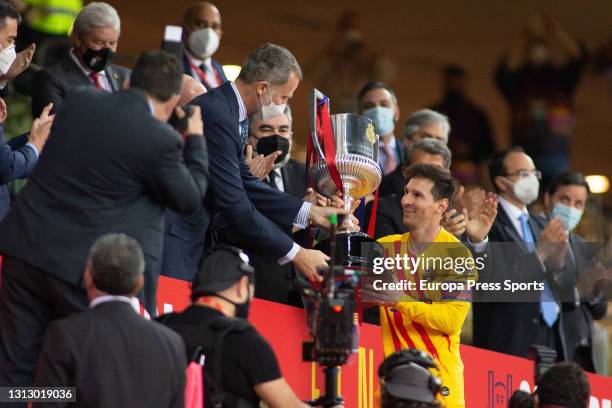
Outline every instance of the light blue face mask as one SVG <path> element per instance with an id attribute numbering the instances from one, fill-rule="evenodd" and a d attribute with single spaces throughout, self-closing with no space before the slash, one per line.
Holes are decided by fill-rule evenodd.
<path id="1" fill-rule="evenodd" d="M 394 116 L 395 112 L 392 109 L 380 106 L 376 106 L 363 112 L 364 116 L 370 118 L 374 124 L 376 133 L 381 136 L 389 134 L 393 132 L 394 128 Z"/>
<path id="2" fill-rule="evenodd" d="M 558 216 L 562 222 L 566 227 L 569 233 L 577 226 L 581 219 L 583 211 L 567 205 L 560 203 L 556 203 L 551 214 L 553 218 Z"/>

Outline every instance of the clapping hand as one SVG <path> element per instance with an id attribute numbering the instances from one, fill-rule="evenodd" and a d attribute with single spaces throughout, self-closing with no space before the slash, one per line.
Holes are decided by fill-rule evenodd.
<path id="1" fill-rule="evenodd" d="M 251 173 L 260 180 L 264 180 L 268 175 L 274 168 L 275 161 L 282 153 L 281 151 L 277 151 L 265 156 L 261 154 L 253 158 L 253 149 L 251 145 L 247 145 L 245 155 L 245 161 L 249 168 Z"/>
<path id="2" fill-rule="evenodd" d="M 49 136 L 54 119 L 55 115 L 50 115 L 50 112 L 53 107 L 53 103 L 49 103 L 43 110 L 39 118 L 36 118 L 33 122 L 31 130 L 29 134 L 29 143 L 31 143 L 35 146 L 39 153 L 43 150 L 45 144 Z"/>
<path id="3" fill-rule="evenodd" d="M 469 216 L 466 226 L 466 230 L 471 241 L 475 243 L 482 242 L 486 237 L 492 226 L 497 214 L 498 200 L 496 194 L 489 192 L 484 195 L 483 199 L 478 207 L 473 209 L 472 213 Z"/>

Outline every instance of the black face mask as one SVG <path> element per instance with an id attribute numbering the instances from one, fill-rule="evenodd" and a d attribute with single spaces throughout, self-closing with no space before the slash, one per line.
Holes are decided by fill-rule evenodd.
<path id="1" fill-rule="evenodd" d="M 115 54 L 113 50 L 109 48 L 106 48 L 98 50 L 93 50 L 87 47 L 87 50 L 83 53 L 82 58 L 86 66 L 95 72 L 99 72 L 105 69 L 107 66 L 111 64 L 115 56 Z"/>
<path id="2" fill-rule="evenodd" d="M 268 136 L 259 138 L 256 148 L 257 152 L 262 155 L 267 156 L 277 151 L 281 151 L 283 153 L 275 160 L 275 164 L 282 162 L 285 158 L 289 152 L 290 144 L 289 139 L 286 138 L 279 135 Z"/>
<path id="3" fill-rule="evenodd" d="M 249 295 L 244 303 L 239 304 L 234 302 L 219 294 L 211 294 L 214 296 L 221 298 L 235 306 L 235 317 L 240 318 L 247 319 L 249 314 L 250 306 L 251 302 L 250 289 L 248 289 Z"/>
<path id="4" fill-rule="evenodd" d="M 247 319 L 249 314 L 250 306 L 251 303 L 250 296 L 244 303 L 240 304 L 235 304 L 234 302 L 236 314 L 235 312 L 235 317 L 240 318 Z"/>

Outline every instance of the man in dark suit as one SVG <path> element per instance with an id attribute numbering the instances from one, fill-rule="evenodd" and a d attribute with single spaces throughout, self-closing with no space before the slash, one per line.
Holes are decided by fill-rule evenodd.
<path id="1" fill-rule="evenodd" d="M 113 408 L 118 407 L 184 407 L 186 358 L 183 341 L 178 334 L 158 323 L 146 320 L 138 314 L 131 303 L 132 299 L 143 287 L 144 256 L 140 246 L 136 240 L 124 234 L 107 234 L 96 240 L 91 249 L 83 277 L 89 301 L 89 310 L 52 322 L 46 331 L 34 381 L 35 386 L 54 387 L 76 387 L 75 399 L 79 407 Z M 34 406 L 47 406 L 64 407 L 72 404 L 63 403 L 35 403 Z"/>
<path id="2" fill-rule="evenodd" d="M 589 186 L 582 174 L 577 172 L 567 172 L 558 176 L 551 184 L 543 196 L 547 212 L 543 215 L 547 220 L 556 217 L 560 218 L 569 234 L 569 246 L 567 244 L 566 269 L 573 274 L 576 281 L 584 280 L 586 284 L 578 284 L 570 295 L 570 299 L 562 299 L 562 327 L 566 346 L 564 350 L 557 350 L 559 356 L 568 361 L 574 361 L 587 371 L 596 372 L 596 367 L 593 353 L 594 329 L 592 321 L 602 319 L 606 315 L 608 306 L 603 281 L 597 272 L 599 268 L 594 261 L 599 245 L 586 243 L 579 235 L 572 232 L 579 223 L 587 203 L 590 192 Z M 583 286 L 583 294 L 578 286 Z M 595 272 L 594 276 L 589 276 L 591 272 Z"/>
<path id="3" fill-rule="evenodd" d="M 246 60 L 239 76 L 235 82 L 229 82 L 193 100 L 201 109 L 210 157 L 211 188 L 206 197 L 206 213 L 216 216 L 211 225 L 213 238 L 265 256 L 282 264 L 292 262 L 298 271 L 311 281 L 322 280 L 316 269 L 327 265 L 328 257 L 320 251 L 302 248 L 284 232 L 295 226 L 302 229 L 311 224 L 329 227 L 329 215 L 346 213 L 341 209 L 317 206 L 285 193 L 272 189 L 252 175 L 244 159 L 244 150 L 248 135 L 248 117 L 260 112 L 263 120 L 281 114 L 298 85 L 301 77 L 301 70 L 294 56 L 285 48 L 271 44 L 265 44 L 252 53 Z M 276 152 L 265 157 L 267 161 L 274 162 L 281 152 Z"/>
<path id="4" fill-rule="evenodd" d="M 79 86 L 93 87 L 106 92 L 119 92 L 127 82 L 130 73 L 129 69 L 112 64 L 117 49 L 120 32 L 120 20 L 116 10 L 110 5 L 100 2 L 95 2 L 84 7 L 76 17 L 71 37 L 73 48 L 57 63 L 38 72 L 34 79 L 32 89 L 32 117 L 38 117 L 45 106 L 52 102 L 54 106 L 54 112 L 58 111 L 61 107 L 68 91 Z"/>
<path id="5" fill-rule="evenodd" d="M 185 12 L 183 18 L 183 41 L 184 45 L 183 62 L 184 73 L 195 78 L 209 90 L 218 87 L 227 81 L 222 65 L 212 57 L 218 48 L 222 34 L 220 13 L 217 7 L 210 2 L 200 1 L 189 7 Z"/>
<path id="6" fill-rule="evenodd" d="M 561 333 L 560 310 L 557 300 L 562 298 L 565 291 L 575 286 L 575 278 L 564 269 L 564 253 L 562 249 L 569 237 L 558 216 L 547 222 L 529 213 L 527 206 L 538 198 L 540 172 L 535 169 L 532 159 L 519 147 L 495 153 L 490 166 L 491 181 L 499 194 L 500 207 L 488 237 L 490 250 L 487 266 L 479 275 L 479 281 L 502 284 L 506 280 L 516 283 L 531 284 L 530 287 L 513 294 L 500 291 L 477 292 L 474 306 L 474 346 L 523 357 L 527 354 L 530 344 L 536 344 L 562 349 L 564 341 Z"/>
<path id="7" fill-rule="evenodd" d="M 182 70 L 177 58 L 165 52 L 154 51 L 141 55 L 133 71 L 130 90 L 112 94 L 89 89 L 69 93 L 53 125 L 52 134 L 30 179 L 7 216 L 0 225 L 0 253 L 4 254 L 0 300 L 0 385 L 30 385 L 43 331 L 51 320 L 82 310 L 87 304 L 82 285 L 82 275 L 88 248 L 100 235 L 111 232 L 124 232 L 138 240 L 142 246 L 146 260 L 144 302 L 150 313 L 154 315 L 157 279 L 163 243 L 163 215 L 166 207 L 185 213 L 192 213 L 200 207 L 207 185 L 207 152 L 198 110 L 189 118 L 186 141 L 166 123 L 180 96 Z"/>
<path id="8" fill-rule="evenodd" d="M 298 198 L 306 198 L 307 194 L 312 189 L 307 189 L 305 168 L 305 164 L 290 157 L 293 138 L 291 109 L 288 104 L 283 114 L 264 120 L 257 113 L 249 118 L 249 135 L 246 154 L 247 163 L 252 174 L 276 190 L 288 193 Z M 251 259 L 259 286 L 257 284 L 256 297 L 283 303 L 290 303 L 297 306 L 301 305 L 301 300 L 292 289 L 291 281 L 296 278 L 296 272 L 291 264 L 281 265 L 254 254 Z M 274 162 L 268 163 L 268 167 L 264 167 L 265 157 L 278 151 L 282 152 Z M 305 242 L 306 237 L 303 231 L 298 231 L 293 237 L 296 242 Z M 257 156 L 252 158 L 254 150 Z"/>
<path id="9" fill-rule="evenodd" d="M 413 112 L 410 116 L 404 126 L 404 146 L 408 147 L 412 143 L 422 139 L 431 138 L 439 140 L 445 144 L 448 144 L 448 137 L 450 130 L 450 125 L 447 117 L 437 112 L 427 109 L 423 109 Z M 383 177 L 379 190 L 379 196 L 384 197 L 390 194 L 394 194 L 403 195 L 403 193 L 406 181 L 403 175 L 403 169 L 406 163 L 399 163 L 395 170 Z"/>

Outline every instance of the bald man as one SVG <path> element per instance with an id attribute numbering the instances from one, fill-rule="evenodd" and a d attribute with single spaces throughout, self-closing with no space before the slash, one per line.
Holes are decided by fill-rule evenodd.
<path id="1" fill-rule="evenodd" d="M 183 18 L 183 40 L 185 52 L 183 58 L 184 73 L 195 78 L 208 90 L 218 87 L 227 81 L 221 64 L 212 58 L 219 46 L 222 34 L 220 13 L 216 6 L 208 2 L 196 2 L 185 11 Z"/>

